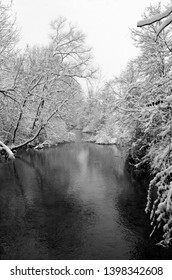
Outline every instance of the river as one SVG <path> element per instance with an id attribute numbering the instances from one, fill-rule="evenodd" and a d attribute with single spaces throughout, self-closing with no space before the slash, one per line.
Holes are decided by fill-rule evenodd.
<path id="1" fill-rule="evenodd" d="M 138 183 L 131 180 L 125 168 L 125 161 L 119 150 L 114 146 L 106 146 L 84 143 L 74 143 L 70 144 L 63 144 L 56 147 L 38 151 L 31 150 L 19 152 L 15 161 L 0 164 L 0 259 L 58 259 L 62 260 L 79 259 L 106 259 L 172 259 L 172 251 L 156 245 L 149 238 L 150 229 L 148 217 L 144 213 L 146 198 L 145 190 Z"/>

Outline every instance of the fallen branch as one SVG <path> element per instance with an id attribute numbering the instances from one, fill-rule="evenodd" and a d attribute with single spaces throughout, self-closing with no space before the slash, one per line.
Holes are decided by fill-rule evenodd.
<path id="1" fill-rule="evenodd" d="M 0 150 L 5 150 L 5 151 L 7 154 L 9 159 L 14 159 L 15 158 L 14 154 L 11 149 L 7 146 L 1 141 L 0 142 Z"/>
<path id="2" fill-rule="evenodd" d="M 53 117 L 57 112 L 60 117 L 61 117 L 60 112 L 61 107 L 65 106 L 64 105 L 68 100 L 69 99 L 65 99 L 55 111 L 53 112 L 52 113 L 46 121 L 45 123 L 41 124 L 41 125 L 37 131 L 34 136 L 24 142 L 20 144 L 15 146 L 16 145 L 12 145 L 11 147 L 6 146 L 1 140 L 0 143 L 0 151 L 3 150 L 5 150 L 7 154 L 10 159 L 14 159 L 15 157 L 13 151 L 25 146 L 29 143 L 33 141 L 37 138 L 41 131 L 47 124 L 52 117 Z"/>
<path id="3" fill-rule="evenodd" d="M 40 127 L 33 137 L 20 144 L 16 146 L 12 146 L 11 149 L 11 150 L 15 150 L 27 145 L 29 143 L 35 140 L 36 138 L 36 136 L 37 138 L 39 134 L 44 127 L 46 125 L 44 125 L 40 126 Z"/>

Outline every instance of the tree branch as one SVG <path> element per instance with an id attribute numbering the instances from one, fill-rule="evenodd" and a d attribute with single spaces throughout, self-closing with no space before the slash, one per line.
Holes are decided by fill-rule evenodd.
<path id="1" fill-rule="evenodd" d="M 156 38 L 157 40 L 157 38 L 164 28 L 168 26 L 172 21 L 172 15 L 170 15 L 172 12 L 172 7 L 169 8 L 164 12 L 147 19 L 142 20 L 137 22 L 137 27 L 142 27 L 148 25 L 150 25 L 167 17 L 169 17 L 161 24 L 160 25 L 156 32 L 157 32 Z"/>
<path id="2" fill-rule="evenodd" d="M 12 144 L 11 150 L 15 150 L 27 145 L 29 143 L 35 140 L 38 135 L 39 135 L 41 131 L 44 127 L 46 125 L 41 125 L 40 127 L 33 137 L 18 145 L 14 146 Z"/>
<path id="3" fill-rule="evenodd" d="M 9 98 L 18 104 L 21 110 L 21 106 L 19 102 L 13 97 L 8 94 L 8 92 L 13 91 L 12 89 L 10 90 L 4 90 L 0 89 L 0 94 L 1 92 L 4 96 Z"/>
<path id="4" fill-rule="evenodd" d="M 154 16 L 150 18 L 138 21 L 137 23 L 137 27 L 142 27 L 148 25 L 150 25 L 168 16 L 172 13 L 172 7 L 169 8 L 164 12 L 160 14 Z"/>
<path id="5" fill-rule="evenodd" d="M 1 141 L 0 142 L 0 150 L 5 150 L 8 155 L 8 156 L 10 159 L 14 159 L 15 157 L 11 149 L 7 146 Z"/>
<path id="6" fill-rule="evenodd" d="M 159 27 L 157 30 L 157 33 L 156 38 L 157 38 L 164 28 L 168 26 L 172 21 L 172 15 L 170 15 Z"/>

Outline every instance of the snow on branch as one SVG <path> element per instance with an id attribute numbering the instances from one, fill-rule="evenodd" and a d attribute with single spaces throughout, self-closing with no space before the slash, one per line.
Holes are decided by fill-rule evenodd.
<path id="1" fill-rule="evenodd" d="M 137 27 L 142 27 L 148 25 L 150 25 L 167 17 L 168 17 L 159 27 L 157 31 L 157 37 L 159 36 L 160 32 L 172 22 L 172 15 L 170 15 L 172 12 L 172 7 L 170 7 L 164 12 L 147 19 L 141 20 L 137 22 Z"/>
<path id="2" fill-rule="evenodd" d="M 43 128 L 44 128 L 45 125 L 44 125 L 40 126 L 40 127 L 33 137 L 20 144 L 16 146 L 12 146 L 11 149 L 11 150 L 15 150 L 27 145 L 28 144 L 31 142 L 32 142 L 37 138 L 35 137 L 39 137 L 38 136 Z"/>
<path id="3" fill-rule="evenodd" d="M 162 30 L 169 25 L 172 21 L 172 13 L 159 27 L 157 30 L 157 35 L 156 36 L 158 37 Z"/>
<path id="4" fill-rule="evenodd" d="M 137 27 L 143 27 L 143 26 L 152 24 L 170 15 L 171 12 L 172 14 L 172 7 L 169 8 L 164 12 L 160 14 L 159 14 L 147 19 L 141 20 L 137 22 Z"/>
<path id="5" fill-rule="evenodd" d="M 167 96 L 165 100 L 167 102 L 171 102 L 172 100 L 172 95 L 168 96 Z"/>
<path id="6" fill-rule="evenodd" d="M 5 145 L 1 140 L 0 142 L 0 150 L 5 150 L 8 156 L 8 158 L 12 159 L 16 158 L 15 157 L 13 153 L 9 147 Z"/>

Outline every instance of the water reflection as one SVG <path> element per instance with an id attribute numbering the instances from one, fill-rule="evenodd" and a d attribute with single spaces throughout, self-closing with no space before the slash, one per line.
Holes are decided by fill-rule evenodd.
<path id="1" fill-rule="evenodd" d="M 1 259 L 128 259 L 171 258 L 171 252 L 154 246 L 148 238 L 148 220 L 144 214 L 145 194 L 141 189 L 131 183 L 125 171 L 123 158 L 118 150 L 114 147 L 106 147 L 80 143 L 60 145 L 56 148 L 40 151 L 34 151 L 22 152 L 14 162 L 5 163 L 0 166 L 0 251 Z"/>

